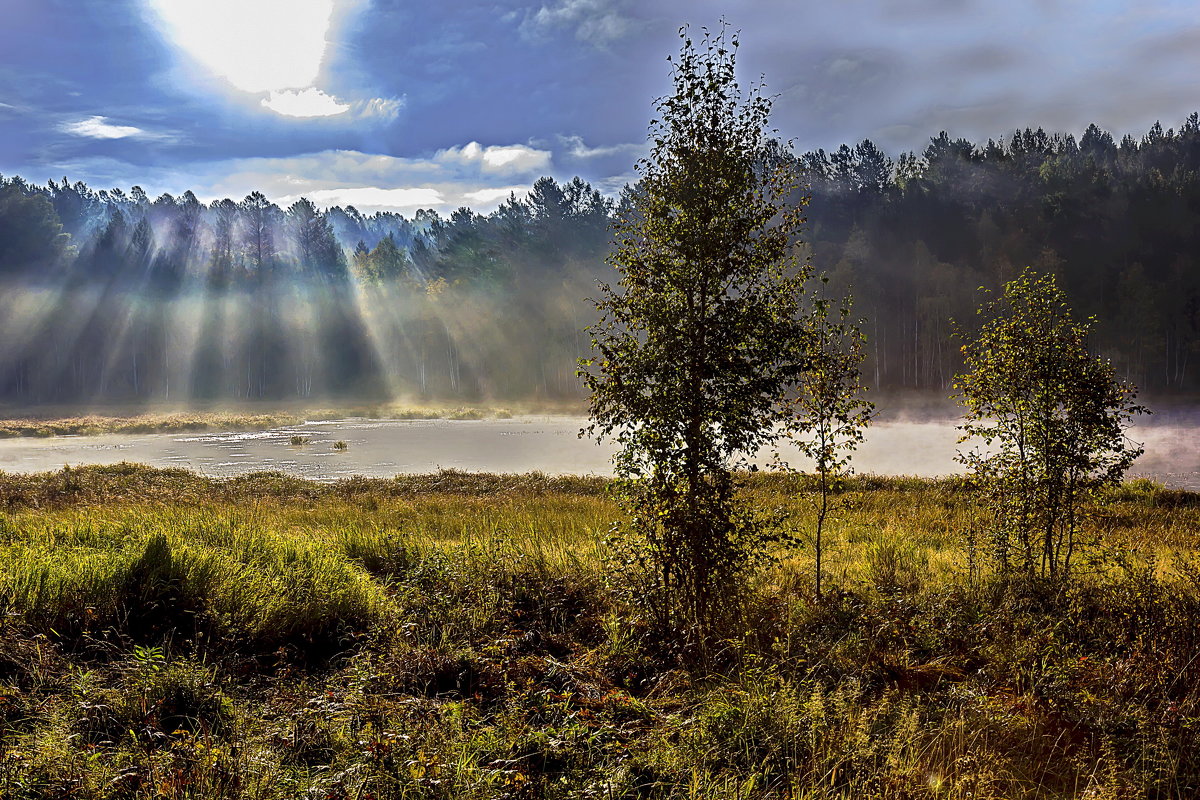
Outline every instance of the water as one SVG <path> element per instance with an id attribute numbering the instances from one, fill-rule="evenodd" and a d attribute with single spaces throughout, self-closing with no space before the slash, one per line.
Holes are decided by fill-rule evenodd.
<path id="1" fill-rule="evenodd" d="M 563 416 L 527 416 L 504 420 L 380 420 L 350 419 L 314 422 L 259 431 L 193 434 L 120 434 L 0 440 L 0 471 L 31 472 L 59 469 L 65 465 L 109 464 L 128 460 L 160 467 L 182 467 L 217 478 L 264 470 L 278 470 L 314 480 L 332 480 L 357 475 L 383 477 L 403 473 L 426 473 L 445 468 L 470 471 L 513 472 L 541 471 L 553 474 L 610 474 L 612 448 L 577 436 L 584 419 Z M 894 419 L 874 424 L 853 460 L 859 473 L 937 476 L 961 471 L 954 459 L 957 437 L 954 418 Z M 1146 452 L 1129 474 L 1150 477 L 1174 488 L 1200 489 L 1200 411 L 1161 413 L 1130 431 L 1131 438 L 1145 444 Z M 806 464 L 793 450 L 780 455 L 802 469 Z M 290 445 L 293 436 L 307 437 L 308 445 Z M 343 440 L 348 448 L 339 452 L 332 445 Z"/>

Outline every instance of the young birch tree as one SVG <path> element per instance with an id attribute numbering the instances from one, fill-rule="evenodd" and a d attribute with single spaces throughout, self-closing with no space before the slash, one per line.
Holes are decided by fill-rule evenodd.
<path id="1" fill-rule="evenodd" d="M 865 356 L 865 338 L 858 323 L 851 319 L 852 300 L 848 295 L 836 307 L 830 298 L 821 293 L 813 297 L 807 325 L 809 337 L 804 385 L 793 401 L 795 406 L 791 419 L 797 447 L 813 461 L 817 487 L 815 502 L 816 519 L 813 534 L 813 552 L 815 564 L 814 594 L 821 598 L 825 526 L 832 510 L 831 501 L 843 478 L 851 473 L 850 460 L 853 452 L 862 441 L 874 408 L 863 396 L 865 388 L 862 384 L 861 365 Z"/>
<path id="2" fill-rule="evenodd" d="M 620 446 L 615 461 L 619 491 L 630 518 L 626 540 L 640 542 L 630 557 L 645 580 L 640 597 L 661 629 L 679 633 L 702 652 L 737 612 L 748 568 L 778 528 L 737 503 L 735 472 L 758 449 L 777 440 L 792 408 L 788 401 L 802 383 L 808 335 L 800 318 L 808 265 L 794 257 L 803 209 L 788 200 L 796 185 L 792 159 L 770 158 L 769 101 L 757 86 L 744 92 L 735 80 L 736 35 L 705 34 L 698 46 L 681 30 L 682 48 L 673 63 L 674 94 L 660 99 L 650 129 L 651 155 L 637 164 L 642 179 L 624 203 L 617 224 L 617 246 L 609 261 L 620 276 L 616 286 L 601 285 L 600 321 L 589 329 L 597 355 L 584 363 L 584 379 L 590 391 L 591 434 L 612 439 Z"/>
<path id="3" fill-rule="evenodd" d="M 956 379 L 960 401 L 966 408 L 962 441 L 976 437 L 985 445 L 957 456 L 983 490 L 993 514 L 991 535 L 994 555 L 1002 569 L 1014 569 L 1048 578 L 1067 578 L 1077 546 L 1081 506 L 1098 487 L 1117 483 L 1142 450 L 1124 435 L 1132 416 L 1147 410 L 1134 402 L 1137 388 L 1116 378 L 1111 363 L 1090 354 L 1087 348 L 1088 324 L 1074 321 L 1064 294 L 1052 276 L 1041 276 L 1029 269 L 1005 286 L 1001 296 L 979 309 L 984 320 L 978 336 L 962 348 L 968 372 Z"/>

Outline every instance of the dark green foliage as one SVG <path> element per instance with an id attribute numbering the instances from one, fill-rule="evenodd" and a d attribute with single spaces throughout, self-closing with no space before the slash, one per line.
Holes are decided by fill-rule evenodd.
<path id="1" fill-rule="evenodd" d="M 627 200 L 616 225 L 618 247 L 610 260 L 620 279 L 617 287 L 601 285 L 600 321 L 590 329 L 597 356 L 584 362 L 592 422 L 589 431 L 619 444 L 615 465 L 635 547 L 631 556 L 646 579 L 638 591 L 662 630 L 704 648 L 736 615 L 747 569 L 775 530 L 735 502 L 734 468 L 781 434 L 775 425 L 787 421 L 787 397 L 801 382 L 807 340 L 797 320 L 808 267 L 793 255 L 802 218 L 799 207 L 786 202 L 795 180 L 787 165 L 767 163 L 769 101 L 755 87 L 744 97 L 735 79 L 736 35 L 727 40 L 724 31 L 705 35 L 697 50 L 686 35 L 673 71 L 674 94 L 660 100 L 650 129 L 651 155 L 639 164 L 641 182 Z"/>
<path id="2" fill-rule="evenodd" d="M 66 253 L 70 236 L 63 233 L 62 226 L 52 204 L 41 194 L 24 190 L 24 185 L 0 180 L 0 277 L 5 278 L 26 275 L 47 274 Z"/>
<path id="3" fill-rule="evenodd" d="M 295 250 L 298 270 L 302 275 L 322 281 L 335 284 L 345 281 L 347 268 L 345 255 L 335 235 L 327 214 L 321 213 L 309 200 L 302 198 L 294 203 L 287 211 L 287 220 Z"/>
<path id="4" fill-rule="evenodd" d="M 408 256 L 404 251 L 398 248 L 391 233 L 383 237 L 373 250 L 361 256 L 356 253 L 356 267 L 359 271 L 359 278 L 365 282 L 382 283 L 395 282 L 408 275 L 410 268 Z"/>
<path id="5" fill-rule="evenodd" d="M 1088 325 L 1075 322 L 1055 279 L 1028 271 L 1006 285 L 1002 296 L 979 310 L 984 320 L 979 331 L 962 349 L 968 372 L 957 379 L 958 398 L 966 408 L 963 436 L 981 439 L 986 448 L 961 453 L 959 459 L 984 490 L 993 518 L 987 534 L 1000 565 L 1052 578 L 1069 574 L 1081 526 L 1080 509 L 1099 487 L 1117 485 L 1142 448 L 1128 441 L 1124 433 L 1132 416 L 1147 411 L 1134 403 L 1135 387 L 1116 379 L 1112 365 L 1087 351 Z"/>

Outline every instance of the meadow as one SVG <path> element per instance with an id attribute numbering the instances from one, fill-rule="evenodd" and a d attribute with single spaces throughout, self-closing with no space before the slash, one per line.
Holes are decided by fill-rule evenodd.
<path id="1" fill-rule="evenodd" d="M 268 472 L 225 480 L 125 464 L 28 475 L 0 474 L 0 791 L 7 798 L 1009 798 L 1195 797 L 1200 790 L 1200 495 L 1135 480 L 1111 491 L 1087 509 L 1091 546 L 1068 584 L 997 575 L 976 544 L 984 518 L 972 488 L 961 479 L 855 477 L 842 492 L 827 556 L 829 592 L 816 600 L 804 534 L 810 528 L 812 487 L 804 476 L 747 474 L 743 490 L 755 507 L 790 509 L 802 544 L 761 565 L 750 588 L 744 623 L 705 671 L 655 636 L 610 563 L 609 525 L 620 516 L 601 478 L 456 473 L 316 483 Z"/>

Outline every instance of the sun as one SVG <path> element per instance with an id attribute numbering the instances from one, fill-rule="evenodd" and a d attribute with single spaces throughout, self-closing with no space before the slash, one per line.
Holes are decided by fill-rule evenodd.
<path id="1" fill-rule="evenodd" d="M 318 79 L 328 44 L 328 36 L 337 0 L 145 0 L 160 22 L 160 28 L 169 40 L 205 69 L 228 82 L 234 88 L 251 93 L 281 92 L 312 88 Z"/>

